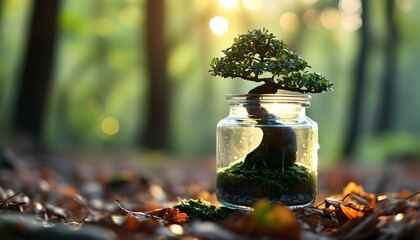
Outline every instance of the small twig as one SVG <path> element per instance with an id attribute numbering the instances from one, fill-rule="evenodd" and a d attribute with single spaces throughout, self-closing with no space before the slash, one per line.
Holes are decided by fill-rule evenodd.
<path id="1" fill-rule="evenodd" d="M 350 193 L 348 193 L 348 194 L 344 196 L 344 197 L 341 201 L 345 202 L 343 201 L 350 196 Z"/>
<path id="2" fill-rule="evenodd" d="M 20 191 L 17 192 L 11 196 L 4 200 L 3 201 L 0 201 L 1 202 L 0 205 L 0 206 L 4 204 L 9 201 L 15 197 L 22 192 Z"/>
<path id="3" fill-rule="evenodd" d="M 411 195 L 404 200 L 408 200 L 413 197 L 420 193 L 420 190 L 417 191 L 417 192 Z"/>
<path id="4" fill-rule="evenodd" d="M 127 213 L 130 216 L 140 220 L 156 220 L 160 222 L 166 222 L 165 220 L 159 217 L 149 214 L 142 212 L 135 212 L 127 209 L 121 206 L 121 205 L 119 201 L 120 200 L 116 200 L 116 202 L 120 209 Z"/>
<path id="5" fill-rule="evenodd" d="M 15 202 L 8 203 L 8 202 L 22 192 L 20 191 L 18 191 L 18 192 L 14 194 L 6 199 L 2 201 L 0 201 L 0 212 L 4 211 L 2 210 L 8 210 L 6 209 L 13 210 L 17 210 L 19 209 L 21 205 L 24 205 L 28 203 L 24 202 L 19 202 L 15 203 Z"/>
<path id="6" fill-rule="evenodd" d="M 318 205 L 314 208 L 318 208 L 322 205 L 326 203 L 325 199 L 324 201 L 323 201 Z"/>

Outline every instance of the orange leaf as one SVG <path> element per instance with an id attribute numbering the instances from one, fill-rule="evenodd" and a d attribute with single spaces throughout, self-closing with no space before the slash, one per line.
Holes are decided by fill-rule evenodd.
<path id="1" fill-rule="evenodd" d="M 176 208 L 165 208 L 156 210 L 152 211 L 147 213 L 161 218 L 171 223 L 176 223 L 178 224 L 187 222 L 189 220 L 189 216 L 186 213 L 180 212 L 180 210 Z"/>
<path id="2" fill-rule="evenodd" d="M 130 216 L 128 216 L 124 219 L 123 226 L 128 230 L 139 230 L 143 227 L 142 226 L 139 220 L 134 217 Z"/>
<path id="3" fill-rule="evenodd" d="M 157 228 L 161 226 L 160 222 L 159 221 L 154 219 L 144 220 L 140 220 L 137 218 L 133 216 L 128 216 L 124 218 L 123 226 L 128 230 L 135 231 L 139 231 L 150 232 L 150 233 L 154 232 Z"/>
<path id="4" fill-rule="evenodd" d="M 348 219 L 352 219 L 365 216 L 367 214 L 373 213 L 374 209 L 374 205 L 376 204 L 377 200 L 376 196 L 374 194 L 365 192 L 362 186 L 357 184 L 353 182 L 349 182 L 343 190 L 343 195 L 344 197 L 340 205 L 341 210 L 345 215 Z"/>
<path id="5" fill-rule="evenodd" d="M 347 196 L 351 194 L 354 194 L 358 195 L 363 198 L 367 201 L 370 203 L 368 204 L 375 205 L 376 203 L 376 199 L 377 201 L 375 194 L 370 193 L 366 193 L 361 185 L 359 185 L 354 182 L 349 182 L 343 190 L 343 196 Z"/>
<path id="6" fill-rule="evenodd" d="M 366 212 L 355 209 L 354 208 L 343 205 L 341 205 L 341 209 L 344 214 L 350 219 L 353 219 L 358 217 L 362 217 L 364 216 Z"/>

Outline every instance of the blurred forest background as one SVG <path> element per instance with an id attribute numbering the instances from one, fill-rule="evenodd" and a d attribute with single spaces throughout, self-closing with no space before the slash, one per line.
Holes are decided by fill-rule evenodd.
<path id="1" fill-rule="evenodd" d="M 208 72 L 211 57 L 221 56 L 221 50 L 230 46 L 234 37 L 254 28 L 267 28 L 302 56 L 312 67 L 314 71 L 321 73 L 334 83 L 334 92 L 314 95 L 307 114 L 319 124 L 320 166 L 340 160 L 369 161 L 373 163 L 397 156 L 420 157 L 420 78 L 420 1 L 412 0 L 218 0 L 201 1 L 191 0 L 98 0 L 82 1 L 60 0 L 0 0 L 0 140 L 4 144 L 22 134 L 32 137 L 51 151 L 114 152 L 151 150 L 176 155 L 201 157 L 215 154 L 215 130 L 217 122 L 229 113 L 224 96 L 229 93 L 244 93 L 255 84 L 236 79 L 223 79 L 210 76 Z"/>

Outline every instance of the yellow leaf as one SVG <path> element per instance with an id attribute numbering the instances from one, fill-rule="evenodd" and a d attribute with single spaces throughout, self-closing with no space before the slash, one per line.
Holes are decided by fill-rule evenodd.
<path id="1" fill-rule="evenodd" d="M 264 228 L 273 229 L 281 229 L 291 225 L 295 224 L 296 219 L 292 211 L 285 207 L 279 204 L 271 205 L 267 200 L 263 199 L 255 203 L 254 208 L 254 218 L 257 224 Z"/>

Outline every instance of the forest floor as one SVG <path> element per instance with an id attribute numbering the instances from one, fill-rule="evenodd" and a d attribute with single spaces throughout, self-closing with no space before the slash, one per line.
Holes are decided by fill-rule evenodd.
<path id="1" fill-rule="evenodd" d="M 199 159 L 173 159 L 157 154 L 140 155 L 134 154 L 106 154 L 99 156 L 76 154 L 63 156 L 17 152 L 3 145 L 0 150 L 0 236 L 10 239 L 193 239 L 378 239 L 420 239 L 420 163 L 419 159 L 397 158 L 380 167 L 355 166 L 343 164 L 320 170 L 318 185 L 319 192 L 317 201 L 313 206 L 292 211 L 280 205 L 271 205 L 263 199 L 254 206 L 254 211 L 233 211 L 218 219 L 210 219 L 184 212 L 173 206 L 183 199 L 207 200 L 211 209 L 219 209 L 215 194 L 215 158 L 211 157 Z"/>

